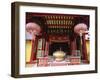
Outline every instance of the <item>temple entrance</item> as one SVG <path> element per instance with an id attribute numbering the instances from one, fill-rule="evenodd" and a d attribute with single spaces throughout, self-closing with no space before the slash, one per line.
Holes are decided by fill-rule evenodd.
<path id="1" fill-rule="evenodd" d="M 60 50 L 64 51 L 67 55 L 70 55 L 70 45 L 69 47 L 68 42 L 52 42 L 49 47 L 49 55 L 52 56 L 53 54 L 53 52 Z"/>

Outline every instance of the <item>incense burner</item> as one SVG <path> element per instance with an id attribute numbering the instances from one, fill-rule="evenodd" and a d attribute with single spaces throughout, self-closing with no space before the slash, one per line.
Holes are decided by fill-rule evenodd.
<path id="1" fill-rule="evenodd" d="M 65 57 L 65 52 L 61 51 L 55 51 L 53 54 L 55 61 L 63 61 Z"/>

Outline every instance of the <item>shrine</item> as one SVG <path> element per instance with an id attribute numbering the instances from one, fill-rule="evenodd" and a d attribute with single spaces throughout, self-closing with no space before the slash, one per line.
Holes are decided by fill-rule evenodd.
<path id="1" fill-rule="evenodd" d="M 89 39 L 90 38 L 86 39 L 86 35 L 89 30 L 89 16 L 87 15 L 82 15 L 64 14 L 59 14 L 41 13 L 26 13 L 26 23 L 30 21 L 30 18 L 34 16 L 43 18 L 44 19 L 40 19 L 41 23 L 40 25 L 42 25 L 43 22 L 44 29 L 43 27 L 39 35 L 37 35 L 35 41 L 34 41 L 31 39 L 26 39 L 26 64 L 36 64 L 38 66 L 56 66 L 61 65 L 63 66 L 68 65 L 85 64 L 89 64 L 89 48 L 88 49 L 87 45 L 89 46 Z M 86 29 L 85 31 L 82 27 L 82 30 L 84 30 L 84 34 L 82 31 L 82 36 L 80 36 L 81 33 L 78 34 L 77 31 L 80 28 L 76 29 L 75 27 L 77 24 L 81 24 L 79 23 L 86 24 Z M 56 56 L 60 55 L 58 53 L 55 57 L 53 54 L 57 51 L 62 51 L 65 55 L 62 57 L 61 56 L 57 58 L 62 58 L 63 58 L 62 61 L 56 61 Z"/>

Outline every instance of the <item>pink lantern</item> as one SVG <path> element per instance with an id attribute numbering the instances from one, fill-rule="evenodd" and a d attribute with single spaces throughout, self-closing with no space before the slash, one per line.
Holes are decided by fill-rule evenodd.
<path id="1" fill-rule="evenodd" d="M 31 22 L 29 23 L 27 23 L 26 26 L 26 30 L 31 33 L 35 34 L 33 35 L 38 35 L 38 32 L 39 34 L 41 30 L 39 25 L 35 23 Z"/>
<path id="2" fill-rule="evenodd" d="M 33 22 L 29 22 L 31 23 L 27 23 L 26 26 L 26 30 L 27 36 L 25 36 L 29 38 L 31 36 L 32 39 L 35 39 L 36 36 L 39 35 L 40 31 L 41 33 L 41 29 L 39 25 Z"/>
<path id="3" fill-rule="evenodd" d="M 81 36 L 83 32 L 84 34 L 87 30 L 87 25 L 83 23 L 81 23 L 77 24 L 74 28 L 74 32 L 80 35 Z"/>

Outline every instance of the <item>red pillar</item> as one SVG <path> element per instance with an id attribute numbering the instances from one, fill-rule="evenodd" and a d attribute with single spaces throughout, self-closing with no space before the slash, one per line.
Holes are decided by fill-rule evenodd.
<path id="1" fill-rule="evenodd" d="M 72 42 L 71 40 L 71 54 L 73 55 L 77 55 L 74 51 L 78 50 L 77 49 L 76 44 L 76 40 L 75 38 Z"/>
<path id="2" fill-rule="evenodd" d="M 82 55 L 83 53 L 82 58 L 84 63 L 87 63 L 88 59 L 87 57 L 87 53 L 86 44 L 85 35 L 83 35 L 82 40 L 83 44 L 82 45 Z"/>
<path id="3" fill-rule="evenodd" d="M 37 53 L 36 49 L 37 51 L 37 46 L 38 42 L 37 37 L 35 41 L 33 39 L 32 42 L 32 47 L 31 54 L 30 63 L 32 63 L 35 59 L 36 61 L 36 51 Z"/>

